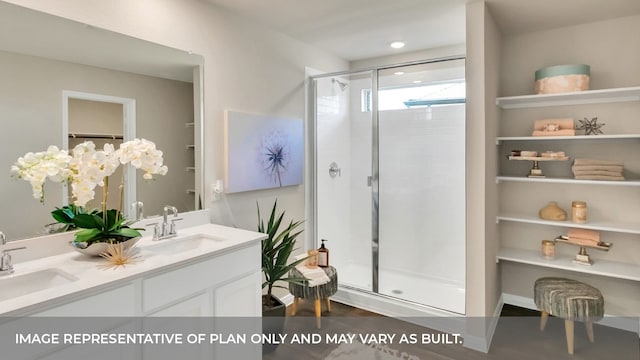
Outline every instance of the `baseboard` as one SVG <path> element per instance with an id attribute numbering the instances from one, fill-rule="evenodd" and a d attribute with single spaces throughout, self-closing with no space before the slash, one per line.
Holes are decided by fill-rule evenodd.
<path id="1" fill-rule="evenodd" d="M 464 342 L 463 346 L 470 349 L 484 353 L 488 353 L 497 327 L 502 309 L 505 302 L 503 296 L 501 296 L 498 301 L 493 315 L 490 319 L 490 323 L 486 330 L 486 336 L 476 336 L 465 334 L 464 338 Z"/>
<path id="2" fill-rule="evenodd" d="M 640 337 L 640 325 L 638 317 L 623 317 L 605 314 L 604 318 L 598 322 L 598 324 L 618 329 L 638 333 Z M 503 293 L 504 303 L 533 310 L 538 310 L 533 299 L 517 295 Z"/>

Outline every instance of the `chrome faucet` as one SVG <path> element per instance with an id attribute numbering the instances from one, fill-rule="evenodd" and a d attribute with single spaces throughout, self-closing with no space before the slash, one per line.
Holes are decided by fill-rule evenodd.
<path id="1" fill-rule="evenodd" d="M 163 222 L 159 228 L 158 223 L 151 223 L 146 226 L 154 226 L 154 232 L 153 239 L 154 241 L 159 240 L 171 238 L 177 236 L 176 227 L 175 221 L 183 220 L 182 218 L 178 218 L 178 211 L 176 207 L 168 205 L 165 205 L 163 211 Z M 169 218 L 169 213 L 173 214 L 173 218 Z"/>
<path id="2" fill-rule="evenodd" d="M 135 221 L 139 221 L 143 219 L 144 218 L 143 214 L 143 210 L 144 204 L 140 201 L 135 201 L 131 204 L 131 208 L 133 215 Z"/>
<path id="3" fill-rule="evenodd" d="M 8 275 L 14 273 L 14 270 L 11 257 L 10 252 L 18 250 L 27 249 L 23 246 L 9 249 L 4 249 L 0 258 L 0 275 Z M 7 243 L 6 237 L 4 233 L 0 231 L 0 239 L 1 245 L 6 245 Z"/>

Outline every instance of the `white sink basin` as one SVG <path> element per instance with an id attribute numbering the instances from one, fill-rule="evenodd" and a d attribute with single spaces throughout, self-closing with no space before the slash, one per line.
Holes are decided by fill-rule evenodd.
<path id="1" fill-rule="evenodd" d="M 220 243 L 226 241 L 226 239 L 204 234 L 199 234 L 195 235 L 191 235 L 183 237 L 172 238 L 160 240 L 155 244 L 144 247 L 148 252 L 159 254 L 174 254 L 189 251 L 208 246 L 215 243 Z"/>
<path id="2" fill-rule="evenodd" d="M 22 296 L 31 293 L 70 283 L 79 279 L 78 278 L 61 270 L 55 269 L 46 269 L 38 271 L 23 274 L 17 273 L 10 275 L 0 276 L 0 301 L 15 297 Z"/>

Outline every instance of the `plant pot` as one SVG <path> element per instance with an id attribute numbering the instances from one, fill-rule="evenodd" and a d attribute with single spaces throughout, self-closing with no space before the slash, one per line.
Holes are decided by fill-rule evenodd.
<path id="1" fill-rule="evenodd" d="M 109 242 L 97 242 L 93 243 L 87 247 L 83 248 L 80 245 L 84 243 L 77 243 L 73 241 L 69 243 L 75 250 L 83 254 L 91 256 L 100 256 L 100 254 L 106 253 L 108 248 Z M 142 238 L 140 237 L 134 237 L 122 242 L 125 250 L 130 248 Z"/>
<path id="2" fill-rule="evenodd" d="M 273 307 L 267 307 L 265 303 L 268 295 L 262 295 L 262 317 L 263 315 L 262 324 L 262 330 L 263 334 L 281 334 L 284 332 L 285 319 L 286 313 L 286 305 L 273 295 L 271 298 L 275 304 Z M 276 350 L 278 344 L 265 343 L 262 347 L 264 353 L 270 353 Z M 273 339 L 275 335 L 270 335 Z"/>

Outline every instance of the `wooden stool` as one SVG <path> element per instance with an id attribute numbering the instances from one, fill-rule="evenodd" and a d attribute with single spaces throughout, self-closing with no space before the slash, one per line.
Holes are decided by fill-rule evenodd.
<path id="1" fill-rule="evenodd" d="M 604 300 L 600 291 L 594 287 L 578 281 L 563 278 L 547 277 L 536 280 L 534 287 L 534 300 L 536 305 L 542 313 L 540 327 L 540 331 L 544 330 L 548 316 L 551 315 L 565 319 L 565 328 L 568 353 L 573 355 L 574 349 L 574 321 L 584 321 L 589 341 L 594 343 L 593 322 L 598 321 L 604 316 Z"/>
<path id="2" fill-rule="evenodd" d="M 315 299 L 315 314 L 318 328 L 321 328 L 321 304 L 322 300 L 326 300 L 327 311 L 330 312 L 330 300 L 329 298 L 337 292 L 338 282 L 337 273 L 335 268 L 331 266 L 323 268 L 330 280 L 328 283 L 312 287 L 305 285 L 289 283 L 289 290 L 294 296 L 294 300 L 292 310 L 292 315 L 296 314 L 298 303 L 300 298 L 307 299 Z M 290 276 L 295 277 L 305 277 L 298 270 L 294 269 L 290 271 Z"/>

